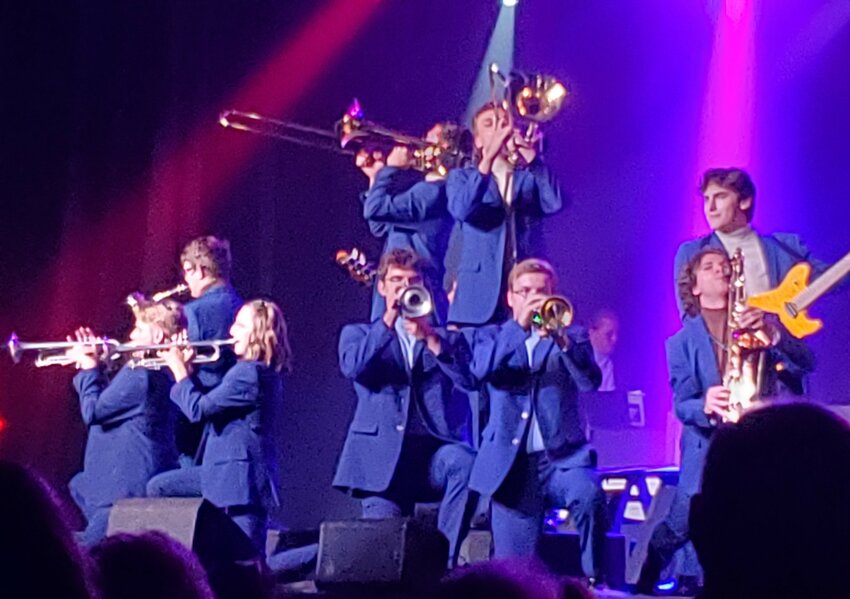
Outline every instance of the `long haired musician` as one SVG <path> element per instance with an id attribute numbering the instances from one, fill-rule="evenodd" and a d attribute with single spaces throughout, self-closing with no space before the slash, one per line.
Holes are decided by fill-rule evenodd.
<path id="1" fill-rule="evenodd" d="M 291 354 L 283 312 L 274 302 L 257 299 L 244 303 L 228 333 L 234 341 L 233 350 L 238 360 L 214 389 L 206 392 L 192 375 L 191 353 L 177 345 L 160 354 L 176 380 L 170 396 L 190 422 L 204 424 L 205 432 L 200 465 L 164 473 L 152 479 L 148 486 L 148 495 L 202 496 L 227 512 L 253 542 L 258 554 L 264 555 L 268 510 L 278 505 L 276 451 L 272 439 L 275 416 L 283 400 L 283 385 L 281 374 L 290 370 Z"/>
<path id="2" fill-rule="evenodd" d="M 74 386 L 79 396 L 82 419 L 88 429 L 83 470 L 70 481 L 70 493 L 87 520 L 87 527 L 80 537 L 85 545 L 93 545 L 105 536 L 109 510 L 117 499 L 145 496 L 145 485 L 156 474 L 176 467 L 177 455 L 174 443 L 174 411 L 168 399 L 172 381 L 167 372 L 124 365 L 110 381 L 96 354 L 97 338 L 90 328 L 79 328 L 67 341 L 92 341 L 91 345 L 78 345 L 68 350 L 67 356 L 76 362 L 79 371 L 74 378 Z M 132 344 L 145 345 L 161 343 L 184 328 L 185 322 L 181 306 L 170 299 L 155 303 L 142 303 L 137 306 L 134 327 L 129 337 Z"/>
<path id="3" fill-rule="evenodd" d="M 686 313 L 682 328 L 666 342 L 666 353 L 676 415 L 683 425 L 681 441 L 681 468 L 675 497 L 667 518 L 653 531 L 638 587 L 641 592 L 652 592 L 661 572 L 679 549 L 688 545 L 679 577 L 682 586 L 691 587 L 697 584 L 700 574 L 689 539 L 688 516 L 691 496 L 698 492 L 706 453 L 716 427 L 728 420 L 735 421 L 733 413 L 737 400 L 733 390 L 744 386 L 744 379 L 750 376 L 756 400 L 802 392 L 802 378 L 814 369 L 814 357 L 805 344 L 788 334 L 777 321 L 768 318 L 758 309 L 729 304 L 736 292 L 735 284 L 744 284 L 740 279 L 730 281 L 730 274 L 743 277 L 743 269 L 732 264 L 722 248 L 707 247 L 701 250 L 686 263 L 678 279 L 679 300 Z M 765 340 L 763 348 L 750 350 L 741 346 L 747 334 Z M 735 360 L 740 354 L 752 359 L 753 370 L 739 369 Z"/>

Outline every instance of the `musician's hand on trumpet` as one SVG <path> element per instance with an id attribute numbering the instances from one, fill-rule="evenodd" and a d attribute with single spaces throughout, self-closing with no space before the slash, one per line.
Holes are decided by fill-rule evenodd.
<path id="1" fill-rule="evenodd" d="M 370 189 L 373 185 L 378 172 L 385 167 L 387 163 L 387 159 L 382 151 L 378 149 L 363 147 L 356 152 L 355 157 L 355 165 L 366 175 L 369 180 L 369 187 Z"/>
<path id="2" fill-rule="evenodd" d="M 181 332 L 172 336 L 170 340 L 176 344 L 171 347 L 157 351 L 157 355 L 173 373 L 176 383 L 191 376 L 192 372 L 192 362 L 195 356 L 195 350 L 192 346 L 188 345 L 188 336 L 186 331 Z"/>
<path id="3" fill-rule="evenodd" d="M 404 328 L 407 333 L 416 339 L 424 342 L 428 348 L 433 354 L 438 355 L 441 349 L 441 342 L 430 322 L 431 313 L 419 317 L 403 318 L 403 324 Z"/>
<path id="4" fill-rule="evenodd" d="M 76 368 L 82 370 L 93 369 L 97 367 L 99 362 L 98 351 L 98 343 L 103 341 L 95 335 L 91 328 L 87 327 L 78 327 L 72 335 L 65 336 L 68 342 L 76 342 L 78 344 L 68 348 L 64 354 L 69 360 L 73 360 Z"/>

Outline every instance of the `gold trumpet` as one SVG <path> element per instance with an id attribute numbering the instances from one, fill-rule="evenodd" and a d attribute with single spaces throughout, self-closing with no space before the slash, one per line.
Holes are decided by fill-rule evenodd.
<path id="1" fill-rule="evenodd" d="M 134 292 L 126 296 L 125 303 L 136 313 L 142 303 L 149 302 L 155 303 L 166 299 L 186 293 L 189 289 L 188 285 L 184 284 L 179 284 L 174 287 L 166 290 L 155 293 L 149 298 L 138 292 Z"/>
<path id="2" fill-rule="evenodd" d="M 524 129 L 522 136 L 526 142 L 531 143 L 540 139 L 540 124 L 552 120 L 560 111 L 569 93 L 565 85 L 553 76 L 541 74 L 528 75 L 514 71 L 505 75 L 496 62 L 490 64 L 490 85 L 493 104 L 502 106 L 506 110 L 510 112 L 515 122 Z M 510 163 L 515 165 L 521 162 L 521 156 L 514 150 L 507 156 Z M 496 90 L 500 83 L 502 88 L 500 101 Z"/>
<path id="3" fill-rule="evenodd" d="M 531 321 L 534 326 L 555 336 L 560 336 L 564 334 L 565 329 L 571 325 L 574 317 L 574 310 L 572 304 L 563 296 L 554 295 L 546 298 L 543 302 L 539 310 L 532 315 Z"/>

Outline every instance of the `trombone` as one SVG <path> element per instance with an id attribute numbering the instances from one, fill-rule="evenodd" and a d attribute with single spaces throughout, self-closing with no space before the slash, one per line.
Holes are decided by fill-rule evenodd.
<path id="1" fill-rule="evenodd" d="M 221 358 L 222 348 L 235 344 L 235 339 L 196 341 L 173 341 L 164 343 L 143 345 L 119 342 L 108 338 L 99 338 L 87 341 L 22 342 L 14 332 L 7 342 L 7 348 L 14 363 L 19 363 L 24 352 L 31 351 L 38 352 L 34 362 L 35 367 L 64 366 L 75 364 L 75 360 L 65 354 L 67 350 L 76 347 L 90 347 L 101 348 L 100 359 L 107 363 L 113 362 L 125 354 L 139 353 L 146 354 L 176 347 L 193 349 L 197 352 L 190 362 L 196 364 L 214 363 Z M 164 359 L 158 356 L 145 356 L 131 359 L 126 363 L 132 367 L 140 367 L 158 369 L 166 365 Z"/>
<path id="2" fill-rule="evenodd" d="M 528 75 L 514 71 L 506 74 L 500 70 L 496 62 L 490 64 L 489 74 L 493 106 L 500 106 L 512 114 L 515 122 L 524 126 L 523 138 L 528 144 L 539 138 L 540 124 L 552 120 L 560 111 L 569 93 L 565 85 L 553 76 L 541 74 Z M 508 157 L 509 162 L 515 165 L 519 163 L 521 158 L 517 151 L 512 151 Z M 502 100 L 497 102 L 497 86 L 502 85 Z"/>

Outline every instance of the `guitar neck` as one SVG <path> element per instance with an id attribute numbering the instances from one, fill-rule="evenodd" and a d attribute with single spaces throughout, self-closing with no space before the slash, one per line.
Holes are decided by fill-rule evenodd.
<path id="1" fill-rule="evenodd" d="M 793 303 L 798 310 L 804 310 L 821 296 L 828 291 L 844 277 L 850 270 L 850 252 L 827 270 L 794 298 Z"/>

